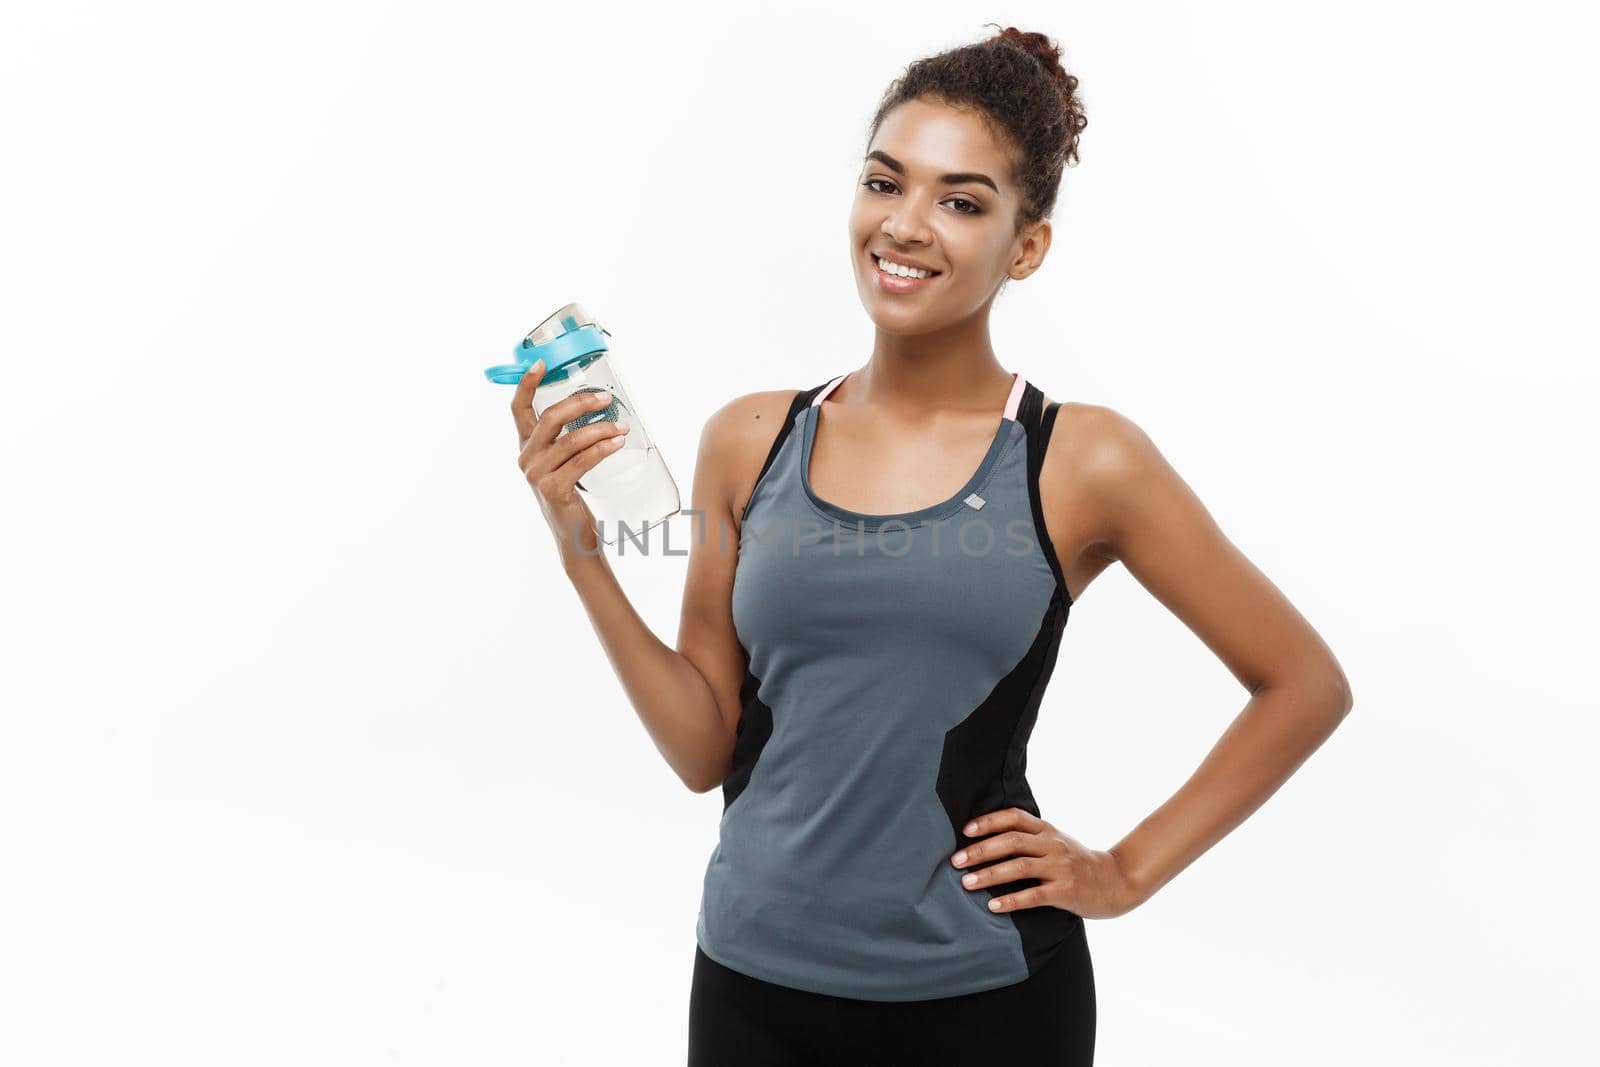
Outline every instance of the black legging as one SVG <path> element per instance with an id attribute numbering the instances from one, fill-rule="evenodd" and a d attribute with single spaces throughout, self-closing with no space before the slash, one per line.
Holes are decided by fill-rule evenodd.
<path id="1" fill-rule="evenodd" d="M 922 1067 L 929 1065 L 1008 1062 L 1043 1067 L 1084 1067 L 1093 1063 L 1096 1014 L 1094 979 L 1086 937 L 1078 937 L 1061 946 L 1045 967 L 1021 983 L 976 993 L 918 1001 L 867 1001 L 809 992 L 761 981 L 717 963 L 696 946 L 689 1010 L 688 1067 Z"/>

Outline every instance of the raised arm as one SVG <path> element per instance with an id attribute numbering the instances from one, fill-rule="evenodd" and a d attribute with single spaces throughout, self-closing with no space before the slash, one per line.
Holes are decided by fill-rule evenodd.
<path id="1" fill-rule="evenodd" d="M 710 417 L 701 433 L 687 532 L 692 542 L 678 650 L 666 645 L 648 628 L 623 591 L 589 522 L 588 509 L 574 490 L 575 481 L 605 455 L 603 440 L 613 432 L 607 423 L 585 426 L 556 441 L 558 429 L 595 401 L 588 395 L 564 399 L 536 419 L 530 403 L 541 373 L 537 368 L 524 377 L 512 402 L 521 447 L 519 462 L 551 526 L 565 570 L 632 705 L 660 753 L 684 783 L 695 792 L 707 791 L 724 781 L 731 759 L 743 663 L 731 620 L 731 587 L 737 552 L 734 503 L 751 485 L 793 391 L 753 394 L 730 402 Z"/>

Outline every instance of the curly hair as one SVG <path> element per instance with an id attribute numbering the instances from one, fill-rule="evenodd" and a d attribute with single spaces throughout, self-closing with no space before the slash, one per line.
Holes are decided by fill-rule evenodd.
<path id="1" fill-rule="evenodd" d="M 868 145 L 891 110 L 902 103 L 928 96 L 957 107 L 972 107 L 1016 149 L 1015 176 L 1023 194 L 1015 223 L 1016 233 L 1053 213 L 1065 166 L 1076 165 L 1078 139 L 1087 122 L 1075 77 L 1060 66 L 1060 50 L 1046 35 L 988 23 L 1001 31 L 980 42 L 917 59 L 887 89 L 868 128 Z"/>

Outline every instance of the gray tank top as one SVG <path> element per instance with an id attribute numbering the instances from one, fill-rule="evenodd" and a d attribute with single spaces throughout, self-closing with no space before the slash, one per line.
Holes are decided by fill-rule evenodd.
<path id="1" fill-rule="evenodd" d="M 731 605 L 736 632 L 747 659 L 731 772 L 724 783 L 719 839 L 706 869 L 695 937 L 713 960 L 755 978 L 801 990 L 866 1000 L 909 1001 L 965 994 L 1022 982 L 1085 930 L 1080 915 L 1049 905 L 994 914 L 988 899 L 1039 884 L 1034 878 L 968 891 L 949 857 L 970 840 L 961 832 L 969 818 L 1011 805 L 1040 815 L 1025 775 L 1027 744 L 1072 602 L 1042 517 L 1037 476 L 1059 404 L 1042 411 L 1043 394 L 1018 374 L 988 451 L 966 484 L 946 501 L 895 515 L 862 514 L 836 506 L 814 493 L 808 475 L 823 400 L 844 378 L 797 393 L 756 481 L 742 522 Z"/>

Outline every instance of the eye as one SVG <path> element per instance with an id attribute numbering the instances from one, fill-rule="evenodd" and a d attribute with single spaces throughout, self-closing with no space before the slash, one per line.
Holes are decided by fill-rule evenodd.
<path id="1" fill-rule="evenodd" d="M 955 197 L 949 202 L 965 205 L 969 210 L 961 210 L 956 213 L 962 214 L 975 215 L 983 213 L 983 209 L 973 201 L 963 197 Z M 871 188 L 875 192 L 880 191 L 872 187 L 878 185 L 894 185 L 886 179 L 872 178 L 862 183 L 863 187 Z"/>

